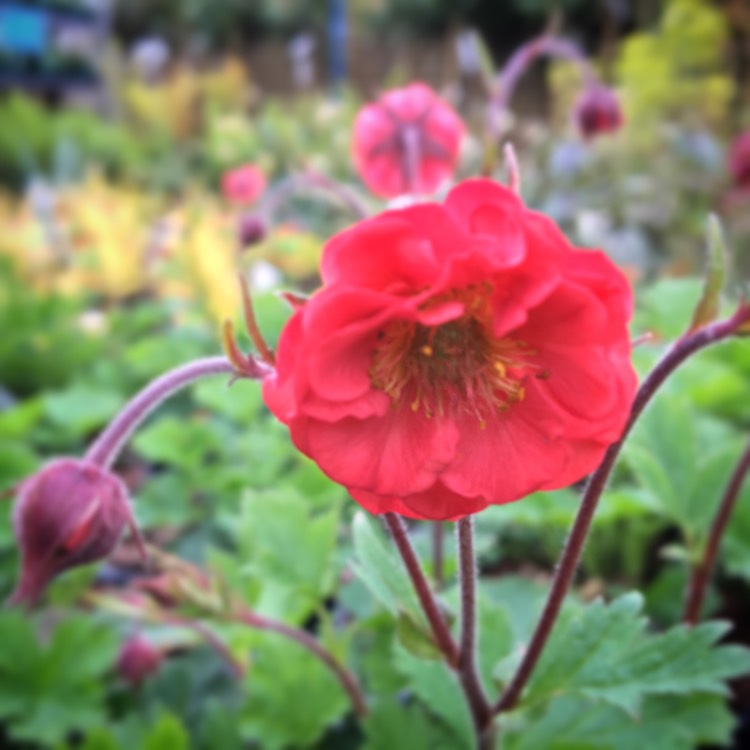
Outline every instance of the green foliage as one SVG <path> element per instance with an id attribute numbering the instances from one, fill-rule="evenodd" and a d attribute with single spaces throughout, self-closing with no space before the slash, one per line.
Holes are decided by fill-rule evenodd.
<path id="1" fill-rule="evenodd" d="M 720 121 L 725 117 L 732 92 L 732 81 L 723 71 L 723 51 L 727 37 L 726 22 L 721 11 L 700 0 L 669 0 L 657 31 L 632 35 L 624 42 L 618 66 L 618 77 L 624 89 L 628 120 L 643 132 L 644 126 L 675 117 L 701 117 L 710 121 Z"/>
<path id="2" fill-rule="evenodd" d="M 318 510 L 303 496 L 292 490 L 246 491 L 239 516 L 233 516 L 231 530 L 242 565 L 237 571 L 234 557 L 216 557 L 223 572 L 234 585 L 247 592 L 256 610 L 266 615 L 289 622 L 302 623 L 334 589 L 336 568 L 334 556 L 340 509 L 337 504 L 325 510 Z"/>
<path id="3" fill-rule="evenodd" d="M 659 748 L 659 750 L 690 750 L 704 744 L 723 744 L 729 736 L 732 726 L 732 717 L 720 696 L 698 694 L 687 697 L 666 696 L 648 697 L 644 702 L 640 718 L 636 719 L 611 706 L 569 697 L 556 698 L 542 717 L 527 721 L 513 727 L 503 741 L 508 750 L 613 750 L 641 750 L 645 747 Z"/>
<path id="4" fill-rule="evenodd" d="M 684 695 L 708 693 L 726 694 L 724 679 L 750 672 L 750 652 L 737 646 L 715 646 L 727 630 L 727 624 L 712 622 L 692 628 L 677 626 L 662 634 L 647 634 L 645 621 L 640 615 L 643 603 L 640 594 L 628 594 L 607 605 L 598 600 L 579 613 L 568 613 L 557 626 L 523 697 L 523 704 L 529 706 L 563 696 L 573 696 L 605 702 L 634 716 L 640 716 L 643 697 L 650 695 Z"/>
<path id="5" fill-rule="evenodd" d="M 103 725 L 106 721 L 106 684 L 103 679 L 114 663 L 117 641 L 115 634 L 100 622 L 84 615 L 71 615 L 43 636 L 38 635 L 36 624 L 18 612 L 0 613 L 0 714 L 12 738 L 50 746 L 64 740 L 69 733 Z"/>
<path id="6" fill-rule="evenodd" d="M 321 662 L 301 647 L 274 634 L 263 634 L 253 654 L 253 664 L 245 684 L 247 698 L 237 719 L 242 736 L 248 740 L 255 740 L 264 748 L 275 750 L 289 746 L 312 747 L 329 725 L 343 717 L 351 706 L 340 685 Z"/>

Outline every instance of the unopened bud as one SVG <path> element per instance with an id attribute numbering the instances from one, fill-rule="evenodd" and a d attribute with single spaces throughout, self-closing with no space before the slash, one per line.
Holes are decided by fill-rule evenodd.
<path id="1" fill-rule="evenodd" d="M 730 147 L 728 158 L 728 167 L 735 187 L 745 190 L 750 188 L 750 132 L 744 132 L 735 138 Z"/>
<path id="2" fill-rule="evenodd" d="M 620 103 L 618 98 L 612 90 L 602 85 L 591 85 L 582 92 L 575 106 L 574 113 L 574 120 L 579 130 L 585 139 L 593 138 L 598 135 L 617 131 L 622 126 L 624 119 Z"/>
<path id="3" fill-rule="evenodd" d="M 256 215 L 250 214 L 242 214 L 239 218 L 237 226 L 238 239 L 241 249 L 249 248 L 262 242 L 266 235 L 266 226 L 262 219 Z"/>
<path id="4" fill-rule="evenodd" d="M 142 636 L 136 635 L 127 639 L 121 647 L 116 664 L 116 670 L 119 676 L 133 687 L 137 688 L 148 678 L 154 675 L 159 669 L 163 660 L 163 653 Z"/>
<path id="5" fill-rule="evenodd" d="M 20 579 L 11 601 L 17 603 L 33 604 L 50 581 L 58 574 L 68 569 L 104 558 L 113 550 L 126 524 L 135 529 L 125 487 L 117 477 L 96 465 L 80 460 L 65 458 L 53 461 L 22 483 L 14 514 L 14 529 L 21 553 L 21 572 Z"/>

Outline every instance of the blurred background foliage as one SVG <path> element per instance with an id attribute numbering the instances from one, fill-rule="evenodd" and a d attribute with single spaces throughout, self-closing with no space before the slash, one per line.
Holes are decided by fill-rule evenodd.
<path id="1" fill-rule="evenodd" d="M 320 252 L 328 236 L 354 220 L 345 203 L 320 191 L 292 195 L 271 211 L 274 194 L 294 174 L 323 175 L 364 190 L 350 162 L 350 132 L 357 109 L 375 87 L 357 80 L 331 93 L 322 88 L 327 11 L 325 3 L 130 0 L 114 4 L 111 45 L 102 56 L 107 96 L 97 107 L 57 106 L 20 93 L 0 97 L 0 486 L 10 486 L 56 454 L 79 454 L 131 394 L 165 369 L 218 351 L 220 322 L 240 317 L 236 272 L 250 278 L 261 328 L 273 345 L 289 313 L 277 289 L 314 289 Z M 401 568 L 378 533 L 338 488 L 293 449 L 286 433 L 265 410 L 256 384 L 209 381 L 170 401 L 136 436 L 117 467 L 132 492 L 137 516 L 150 541 L 199 565 L 261 613 L 309 630 L 358 672 L 373 702 L 371 718 L 358 726 L 342 693 L 317 661 L 272 634 L 252 632 L 207 611 L 186 613 L 214 631 L 247 674 L 239 681 L 223 658 L 189 628 L 134 616 L 119 599 L 124 584 L 143 575 L 127 542 L 107 564 L 61 577 L 33 617 L 0 609 L 0 746 L 57 750 L 326 747 L 469 747 L 469 717 L 449 673 L 423 657 L 431 648 L 421 621 L 404 598 Z M 733 253 L 733 287 L 740 287 L 750 267 L 746 188 L 731 181 L 727 143 L 747 122 L 746 48 L 750 26 L 737 3 L 682 0 L 651 2 L 513 0 L 499 12 L 495 0 L 350 0 L 351 45 L 368 34 L 403 37 L 416 47 L 429 36 L 443 61 L 421 73 L 459 107 L 470 125 L 459 176 L 476 175 L 482 166 L 484 109 L 490 70 L 506 60 L 515 46 L 550 23 L 579 40 L 622 99 L 627 124 L 616 134 L 587 142 L 576 132 L 569 112 L 583 84 L 578 69 L 567 63 L 540 63 L 514 101 L 503 133 L 518 146 L 526 202 L 553 216 L 576 243 L 604 248 L 634 281 L 637 305 L 633 337 L 649 331 L 653 338 L 634 352 L 641 375 L 686 327 L 699 294 L 707 213 L 722 216 Z M 691 748 L 705 742 L 728 747 L 733 729 L 750 715 L 750 684 L 735 683 L 731 711 L 719 691 L 730 672 L 707 645 L 720 634 L 681 635 L 677 624 L 688 568 L 706 544 L 706 527 L 750 427 L 750 347 L 739 339 L 708 352 L 681 370 L 640 423 L 598 512 L 567 617 L 601 635 L 616 617 L 636 629 L 644 612 L 653 626 L 613 654 L 595 652 L 579 681 L 544 671 L 505 735 L 510 748 Z M 577 487 L 486 510 L 476 518 L 482 580 L 482 626 L 481 671 L 495 693 L 504 680 L 541 606 L 545 585 L 579 501 Z M 632 677 L 645 721 L 588 691 L 591 674 L 605 684 L 615 658 L 630 664 L 640 640 L 663 637 L 700 662 L 707 682 L 693 683 L 687 674 L 655 696 L 652 672 Z M 750 643 L 750 488 L 746 487 L 729 527 L 707 611 L 735 624 L 729 640 Z M 268 85 L 252 47 L 286 43 L 306 30 L 318 36 L 314 83 L 287 94 Z M 116 677 L 117 646 L 133 631 L 142 632 L 168 656 L 160 672 L 137 690 Z M 262 168 L 272 186 L 254 207 L 237 208 L 218 191 L 223 172 L 248 161 Z M 143 36 L 164 38 L 173 55 L 157 75 L 144 75 L 123 50 Z M 17 568 L 9 503 L 0 503 L 0 598 L 10 593 Z M 472 24 L 483 34 L 476 70 L 455 64 L 454 38 Z M 237 225 L 246 211 L 263 217 L 268 233 L 250 249 L 238 241 Z M 415 76 L 406 58 L 380 60 L 379 87 Z M 445 606 L 454 613 L 457 605 L 450 529 L 445 528 Z M 413 524 L 415 543 L 429 562 L 432 533 L 428 524 Z M 574 653 L 575 637 L 563 629 L 552 656 Z M 600 594 L 616 600 L 608 609 L 589 603 Z M 641 590 L 642 600 L 618 595 Z M 569 717 L 588 717 L 583 728 Z"/>

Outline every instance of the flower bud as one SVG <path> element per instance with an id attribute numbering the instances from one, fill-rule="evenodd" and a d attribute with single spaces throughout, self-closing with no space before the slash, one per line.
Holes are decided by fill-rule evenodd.
<path id="1" fill-rule="evenodd" d="M 124 485 L 117 477 L 96 465 L 82 460 L 64 458 L 55 460 L 22 483 L 14 514 L 14 530 L 21 552 L 21 576 L 11 601 L 17 603 L 33 604 L 50 581 L 58 574 L 70 568 L 102 559 L 112 551 L 126 525 L 135 528 Z"/>
<path id="2" fill-rule="evenodd" d="M 136 635 L 127 639 L 122 645 L 116 663 L 116 671 L 119 676 L 133 687 L 137 688 L 148 678 L 155 674 L 159 669 L 163 660 L 163 653 L 142 636 Z"/>
<path id="3" fill-rule="evenodd" d="M 256 215 L 247 213 L 241 215 L 237 223 L 237 234 L 240 247 L 243 249 L 249 248 L 262 242 L 266 235 L 266 226 L 262 219 Z"/>
<path id="4" fill-rule="evenodd" d="M 741 134 L 735 138 L 730 147 L 728 158 L 728 167 L 734 184 L 736 188 L 746 189 L 750 188 L 750 131 Z"/>
<path id="5" fill-rule="evenodd" d="M 576 103 L 574 111 L 574 120 L 580 132 L 585 139 L 593 138 L 601 134 L 617 131 L 623 125 L 623 115 L 619 100 L 612 90 L 602 85 L 592 85 L 584 90 Z"/>

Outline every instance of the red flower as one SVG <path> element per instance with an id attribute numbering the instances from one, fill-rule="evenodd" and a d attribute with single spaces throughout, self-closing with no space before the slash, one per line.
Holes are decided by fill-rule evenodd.
<path id="1" fill-rule="evenodd" d="M 592 85 L 585 89 L 577 101 L 574 111 L 574 119 L 579 130 L 585 139 L 589 139 L 601 134 L 618 131 L 624 122 L 623 115 L 619 100 L 613 90 L 601 85 Z"/>
<path id="2" fill-rule="evenodd" d="M 236 204 L 246 205 L 254 203 L 266 188 L 266 178 L 262 171 L 250 163 L 232 170 L 225 172 L 222 178 L 222 192 L 227 200 Z"/>
<path id="3" fill-rule="evenodd" d="M 129 638 L 124 642 L 119 652 L 116 667 L 118 675 L 133 687 L 138 687 L 148 678 L 155 674 L 159 669 L 163 660 L 163 654 L 144 637 L 136 635 Z"/>
<path id="4" fill-rule="evenodd" d="M 117 477 L 95 465 L 78 460 L 65 458 L 52 461 L 36 474 L 23 482 L 14 513 L 14 526 L 22 557 L 21 577 L 13 598 L 14 602 L 32 604 L 52 578 L 67 569 L 102 559 L 112 551 L 126 525 L 134 526 L 125 487 Z"/>
<path id="5" fill-rule="evenodd" d="M 382 214 L 334 237 L 325 248 L 322 262 L 323 288 L 297 309 L 283 331 L 277 354 L 277 371 L 264 382 L 264 398 L 271 411 L 289 427 L 293 442 L 334 480 L 346 486 L 356 501 L 373 513 L 392 511 L 423 519 L 455 519 L 496 504 L 517 500 L 536 490 L 560 488 L 581 479 L 600 462 L 608 445 L 619 438 L 627 417 L 637 382 L 631 365 L 627 325 L 633 301 L 626 279 L 602 252 L 574 249 L 549 219 L 525 208 L 516 194 L 488 180 L 472 180 L 455 187 L 443 204 L 424 204 Z"/>
<path id="6" fill-rule="evenodd" d="M 734 185 L 739 188 L 744 189 L 750 188 L 750 132 L 744 132 L 734 140 L 729 149 L 728 166 Z"/>
<path id="7" fill-rule="evenodd" d="M 407 193 L 432 193 L 445 180 L 452 176 L 458 157 L 460 145 L 465 129 L 461 120 L 451 107 L 423 83 L 414 83 L 404 88 L 388 91 L 376 102 L 364 107 L 355 120 L 353 149 L 356 166 L 367 186 L 377 195 L 387 198 L 395 197 Z"/>

